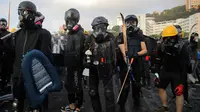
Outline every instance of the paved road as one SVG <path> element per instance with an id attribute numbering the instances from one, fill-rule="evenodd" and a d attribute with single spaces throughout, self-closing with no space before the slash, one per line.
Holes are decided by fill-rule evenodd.
<path id="1" fill-rule="evenodd" d="M 161 104 L 160 100 L 157 93 L 157 89 L 152 86 L 154 88 L 150 89 L 142 88 L 143 93 L 143 97 L 141 97 L 141 102 L 142 106 L 140 110 L 138 111 L 134 110 L 131 95 L 131 93 L 129 93 L 129 97 L 127 102 L 126 107 L 127 112 L 151 112 L 156 108 L 158 108 Z M 50 98 L 49 103 L 49 112 L 60 112 L 60 107 L 66 104 L 67 104 L 67 98 L 66 91 L 63 87 L 63 90 L 60 92 L 55 93 L 51 93 L 49 97 Z M 195 88 L 190 87 L 189 92 L 189 100 L 193 108 L 184 108 L 184 112 L 200 112 L 200 86 L 193 87 Z M 82 108 L 82 112 L 93 112 L 91 106 L 90 98 L 89 97 L 88 93 L 88 89 L 84 89 L 84 104 Z M 171 100 L 172 95 L 171 93 L 171 89 L 167 89 L 170 102 L 170 105 L 169 105 L 172 112 L 175 112 L 175 101 L 173 100 Z M 119 84 L 119 83 L 116 77 L 114 77 L 113 80 L 115 94 L 115 98 L 116 98 L 120 87 Z M 104 102 L 103 89 L 102 84 L 100 84 L 100 96 L 102 100 L 102 104 L 106 104 Z M 10 108 L 10 104 L 8 102 L 8 105 L 4 105 L 4 108 Z M 0 112 L 4 112 L 3 107 L 1 107 Z M 105 106 L 103 105 L 102 105 L 103 107 Z"/>

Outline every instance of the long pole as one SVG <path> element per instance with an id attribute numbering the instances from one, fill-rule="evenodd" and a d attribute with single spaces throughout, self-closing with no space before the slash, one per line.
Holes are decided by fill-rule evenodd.
<path id="1" fill-rule="evenodd" d="M 10 0 L 9 0 L 9 4 L 8 13 L 8 30 L 10 30 Z"/>

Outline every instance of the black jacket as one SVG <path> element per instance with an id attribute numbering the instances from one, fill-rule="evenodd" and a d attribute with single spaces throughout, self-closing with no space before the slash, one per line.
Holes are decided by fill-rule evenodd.
<path id="1" fill-rule="evenodd" d="M 110 63 L 114 64 L 115 67 L 116 61 L 116 54 L 117 42 L 113 34 L 108 32 L 106 33 L 108 34 L 100 43 L 96 41 L 94 36 L 92 35 L 91 35 L 86 39 L 85 44 L 84 51 L 88 51 L 86 50 L 90 49 L 92 53 L 93 54 L 91 58 L 92 63 L 94 60 L 98 61 L 102 60 L 99 58 L 106 58 L 107 62 L 104 63 Z M 96 53 L 97 51 L 97 55 L 95 55 L 95 49 L 94 51 L 95 47 L 95 43 L 99 45 L 98 46 Z M 84 63 L 86 63 L 86 56 L 85 54 Z M 106 48 L 102 46 L 107 46 Z M 109 43 L 110 41 L 110 45 L 109 45 L 108 41 Z M 107 42 L 108 44 L 106 44 Z"/>
<path id="2" fill-rule="evenodd" d="M 15 54 L 14 69 L 14 77 L 23 77 L 19 74 L 21 74 L 20 67 L 21 69 L 21 61 L 24 55 L 28 52 L 34 49 L 37 49 L 41 51 L 50 59 L 51 57 L 51 36 L 50 32 L 45 29 L 40 28 L 36 27 L 32 27 L 34 28 L 28 29 L 22 28 L 21 31 L 17 32 L 17 34 L 15 36 Z"/>
<path id="3" fill-rule="evenodd" d="M 187 73 L 188 71 L 188 67 L 190 63 L 191 55 L 191 50 L 189 45 L 188 42 L 187 42 L 183 40 L 179 40 L 178 44 L 176 45 L 178 46 L 177 49 L 173 49 L 176 50 L 176 55 L 174 56 L 170 56 L 165 52 L 167 51 L 162 50 L 162 44 L 164 43 L 161 43 L 158 47 L 158 52 L 157 57 L 158 63 L 157 63 L 159 67 L 157 71 L 158 74 L 160 70 L 160 68 L 164 68 L 161 70 L 165 70 L 163 71 L 171 73 L 177 73 L 181 75 L 177 77 L 181 78 L 180 79 L 181 83 L 185 82 L 184 81 L 184 77 Z"/>
<path id="4" fill-rule="evenodd" d="M 9 71 L 7 72 L 12 72 L 12 68 L 14 59 L 14 53 L 12 48 L 12 44 L 11 42 L 12 38 L 7 38 L 5 39 L 0 41 L 0 64 L 1 64 L 3 68 L 1 69 L 6 69 Z M 11 32 L 6 31 L 2 31 L 2 33 L 0 30 L 0 38 L 1 38 L 6 35 L 10 33 Z"/>
<path id="5" fill-rule="evenodd" d="M 83 64 L 82 61 L 84 53 L 83 51 L 84 49 L 84 44 L 85 38 L 86 38 L 82 27 L 79 24 L 79 28 L 75 31 L 69 32 L 65 35 L 63 41 L 62 39 L 63 46 L 64 44 L 64 49 L 63 53 L 64 57 L 64 66 L 69 67 L 78 68 L 82 67 Z"/>

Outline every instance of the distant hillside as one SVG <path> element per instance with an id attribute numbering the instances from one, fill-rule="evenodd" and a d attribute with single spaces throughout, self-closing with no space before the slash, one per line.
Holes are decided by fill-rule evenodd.
<path id="1" fill-rule="evenodd" d="M 163 11 L 159 14 L 157 13 L 149 14 L 149 13 L 145 15 L 148 17 L 155 17 L 155 21 L 158 22 L 163 21 L 174 20 L 180 18 L 186 18 L 195 13 L 200 12 L 200 4 L 198 9 L 191 9 L 190 11 L 186 11 L 185 5 L 181 6 L 178 6 L 171 9 L 168 9 Z"/>

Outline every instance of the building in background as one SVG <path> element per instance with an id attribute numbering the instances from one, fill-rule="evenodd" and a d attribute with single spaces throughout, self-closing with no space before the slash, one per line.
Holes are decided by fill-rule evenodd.
<path id="1" fill-rule="evenodd" d="M 116 22 L 116 26 L 117 25 L 121 26 L 122 24 L 122 20 L 121 16 L 117 16 Z"/>
<path id="2" fill-rule="evenodd" d="M 193 25 L 197 23 L 197 24 L 192 30 L 192 32 L 196 32 L 200 34 L 200 13 L 196 13 L 192 15 L 187 18 L 181 18 L 174 20 L 167 21 L 155 22 L 155 18 L 153 17 L 147 17 L 145 16 L 147 15 L 143 14 L 136 15 L 138 19 L 138 28 L 139 26 L 141 30 L 142 30 L 144 34 L 149 36 L 152 35 L 160 35 L 160 34 L 165 27 L 169 25 L 180 25 L 182 27 L 183 31 L 189 33 Z M 121 26 L 122 25 L 122 21 L 120 16 L 118 16 L 117 19 L 117 25 Z"/>
<path id="3" fill-rule="evenodd" d="M 185 0 L 186 8 L 187 12 L 188 11 L 192 8 L 198 9 L 198 7 L 200 4 L 200 0 Z"/>
<path id="4" fill-rule="evenodd" d="M 153 26 L 153 34 L 160 34 L 165 27 L 167 26 L 176 24 L 176 21 L 175 20 L 172 20 L 168 21 L 156 22 Z"/>
<path id="5" fill-rule="evenodd" d="M 155 22 L 152 18 L 151 16 L 151 18 L 147 17 L 146 26 L 146 34 L 148 35 L 152 35 L 156 34 L 159 35 L 164 28 L 169 25 L 180 25 L 182 27 L 183 31 L 189 33 L 193 25 L 196 24 L 192 30 L 192 32 L 196 32 L 200 34 L 200 13 L 196 13 L 192 15 L 187 18 L 180 18 L 175 20 L 165 21 L 159 22 Z"/>
<path id="6" fill-rule="evenodd" d="M 146 35 L 146 14 L 136 14 L 136 15 L 138 19 L 138 27 L 144 32 L 142 33 Z"/>

